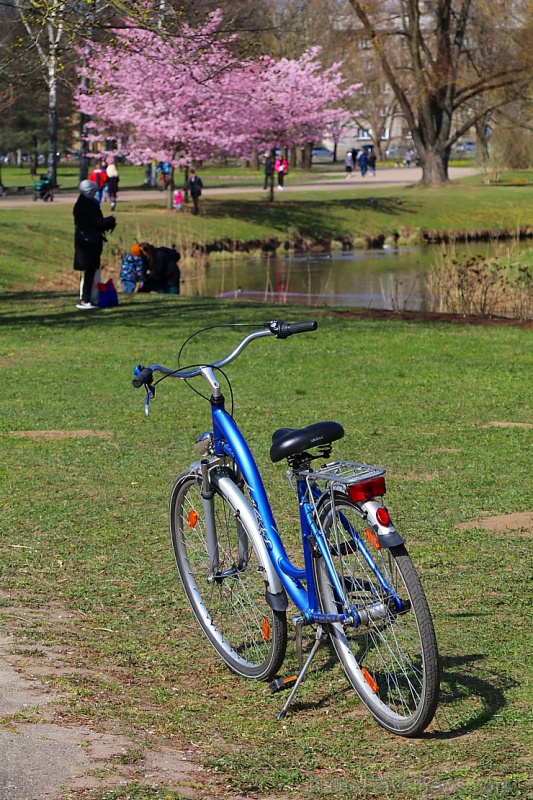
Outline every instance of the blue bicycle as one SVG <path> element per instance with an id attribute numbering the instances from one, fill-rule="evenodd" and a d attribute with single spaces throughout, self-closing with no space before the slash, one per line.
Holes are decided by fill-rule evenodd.
<path id="1" fill-rule="evenodd" d="M 292 689 L 278 716 L 283 717 L 321 642 L 329 638 L 352 687 L 373 716 L 387 730 L 403 736 L 416 736 L 430 724 L 438 704 L 439 670 L 437 644 L 428 603 L 404 543 L 382 501 L 386 490 L 383 468 L 343 460 L 329 461 L 333 443 L 345 435 L 338 422 L 322 421 L 301 429 L 283 428 L 273 433 L 270 457 L 273 462 L 288 461 L 288 479 L 297 496 L 303 547 L 303 567 L 290 560 L 278 531 L 256 462 L 240 430 L 228 411 L 216 373 L 237 358 L 253 340 L 265 337 L 285 339 L 291 335 L 317 330 L 317 322 L 287 323 L 275 320 L 248 334 L 231 354 L 217 362 L 174 370 L 160 365 L 135 367 L 134 387 L 146 387 L 146 414 L 155 392 L 154 373 L 187 381 L 201 376 L 210 388 L 211 429 L 197 437 L 196 448 L 201 457 L 176 479 L 170 498 L 170 529 L 176 564 L 190 605 L 211 645 L 234 672 L 249 679 L 271 680 L 271 690 Z M 284 660 L 287 642 L 287 611 L 290 600 L 299 610 L 293 618 L 300 672 L 288 678 L 277 677 Z M 315 642 L 304 664 L 302 649 L 302 627 L 316 626 Z"/>

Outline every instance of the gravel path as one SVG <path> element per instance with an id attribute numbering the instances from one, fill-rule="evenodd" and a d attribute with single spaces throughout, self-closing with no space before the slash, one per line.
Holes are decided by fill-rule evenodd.
<path id="1" fill-rule="evenodd" d="M 362 178 L 358 172 L 351 179 L 346 179 L 343 173 L 321 173 L 317 179 L 305 182 L 292 181 L 289 174 L 282 196 L 300 192 L 322 190 L 326 191 L 337 190 L 341 192 L 356 188 L 364 191 L 379 188 L 411 185 L 420 182 L 422 175 L 422 168 L 378 168 L 376 176 Z M 235 176 L 236 186 L 217 187 L 215 179 L 210 186 L 208 182 L 203 193 L 206 197 L 212 197 L 231 194 L 265 195 L 262 184 L 254 187 L 238 185 L 239 178 Z M 129 201 L 134 202 L 144 201 L 148 198 L 165 206 L 165 194 L 152 190 L 136 190 L 128 189 L 120 191 L 118 196 L 119 202 Z M 32 194 L 21 195 L 8 195 L 0 198 L 0 208 L 28 206 L 34 203 Z M 454 180 L 476 174 L 479 170 L 472 167 L 451 168 L 449 172 L 450 179 Z M 53 203 L 47 204 L 51 207 L 57 204 L 73 204 L 75 195 L 70 191 L 63 193 L 59 192 L 54 197 Z M 106 202 L 103 208 L 110 208 Z M 276 195 L 282 194 L 276 191 Z"/>

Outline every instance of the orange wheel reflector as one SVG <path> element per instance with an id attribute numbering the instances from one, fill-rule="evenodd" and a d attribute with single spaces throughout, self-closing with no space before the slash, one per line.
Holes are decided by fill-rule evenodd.
<path id="1" fill-rule="evenodd" d="M 378 537 L 372 530 L 368 528 L 364 533 L 371 545 L 373 545 L 377 550 L 381 550 L 382 548 Z"/>
<path id="2" fill-rule="evenodd" d="M 197 512 L 193 509 L 188 512 L 188 524 L 190 528 L 194 528 L 196 525 L 198 521 L 199 517 Z"/>
<path id="3" fill-rule="evenodd" d="M 267 617 L 264 617 L 261 624 L 262 636 L 264 642 L 270 641 L 271 637 L 271 628 L 270 623 Z"/>
<path id="4" fill-rule="evenodd" d="M 363 667 L 362 672 L 363 676 L 373 692 L 376 693 L 378 692 L 378 685 L 372 676 L 367 669 Z"/>

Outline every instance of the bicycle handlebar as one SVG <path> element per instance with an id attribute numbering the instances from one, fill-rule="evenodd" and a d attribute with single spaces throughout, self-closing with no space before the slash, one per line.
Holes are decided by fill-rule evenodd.
<path id="1" fill-rule="evenodd" d="M 307 321 L 292 323 L 287 323 L 276 320 L 272 320 L 264 325 L 269 328 L 272 334 L 276 336 L 276 338 L 284 339 L 292 335 L 300 333 L 315 331 L 318 327 L 316 321 Z"/>
<path id="2" fill-rule="evenodd" d="M 158 372 L 170 377 L 185 379 L 191 378 L 202 374 L 202 370 L 207 367 L 214 368 L 221 368 L 235 360 L 249 343 L 255 339 L 271 335 L 281 339 L 285 339 L 292 335 L 300 333 L 315 331 L 318 327 L 316 321 L 305 321 L 293 323 L 288 323 L 277 320 L 272 320 L 265 323 L 264 329 L 248 334 L 228 356 L 217 362 L 185 370 L 173 370 L 157 364 L 146 367 L 138 364 L 134 370 L 135 376 L 132 381 L 133 388 L 139 388 L 144 385 L 151 386 L 154 372 Z"/>

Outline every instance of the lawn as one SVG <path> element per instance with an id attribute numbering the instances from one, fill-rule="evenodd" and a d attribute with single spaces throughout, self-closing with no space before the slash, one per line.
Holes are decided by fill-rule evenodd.
<path id="1" fill-rule="evenodd" d="M 281 465 L 269 464 L 267 453 L 274 428 L 336 418 L 348 432 L 333 454 L 387 466 L 388 506 L 418 566 L 433 611 L 442 659 L 442 698 L 433 727 L 419 740 L 401 740 L 382 731 L 358 703 L 327 647 L 323 648 L 286 721 L 275 718 L 283 698 L 271 696 L 265 686 L 236 679 L 217 659 L 200 634 L 185 601 L 173 563 L 168 535 L 167 502 L 173 479 L 195 457 L 194 438 L 208 426 L 206 403 L 180 383 L 167 381 L 160 386 L 149 417 L 144 417 L 142 392 L 131 389 L 132 366 L 138 362 L 175 364 L 180 343 L 192 332 L 211 325 L 239 321 L 257 323 L 273 317 L 306 318 L 303 310 L 189 298 L 135 295 L 116 308 L 89 316 L 77 313 L 68 293 L 4 291 L 0 296 L 1 358 L 5 379 L 0 404 L 2 502 L 0 619 L 4 633 L 15 633 L 18 651 L 38 675 L 55 658 L 62 668 L 52 680 L 62 693 L 60 721 L 122 732 L 136 745 L 140 781 L 122 788 L 110 767 L 106 791 L 79 790 L 74 797 L 89 800 L 178 798 L 161 776 L 143 779 L 143 753 L 163 747 L 186 753 L 202 771 L 188 779 L 188 792 L 200 799 L 229 796 L 351 800 L 442 798 L 488 800 L 531 797 L 531 612 L 530 608 L 531 546 L 533 495 L 531 473 L 533 351 L 530 330 L 358 318 L 318 311 L 318 332 L 286 341 L 264 340 L 254 343 L 228 370 L 236 396 L 235 413 L 258 459 L 283 537 L 296 544 L 296 508 Z M 241 334 L 226 328 L 199 336 L 184 354 L 190 364 L 224 355 Z M 293 646 L 288 652 L 287 675 L 296 667 Z M 28 723 L 44 712 L 27 709 Z"/>

